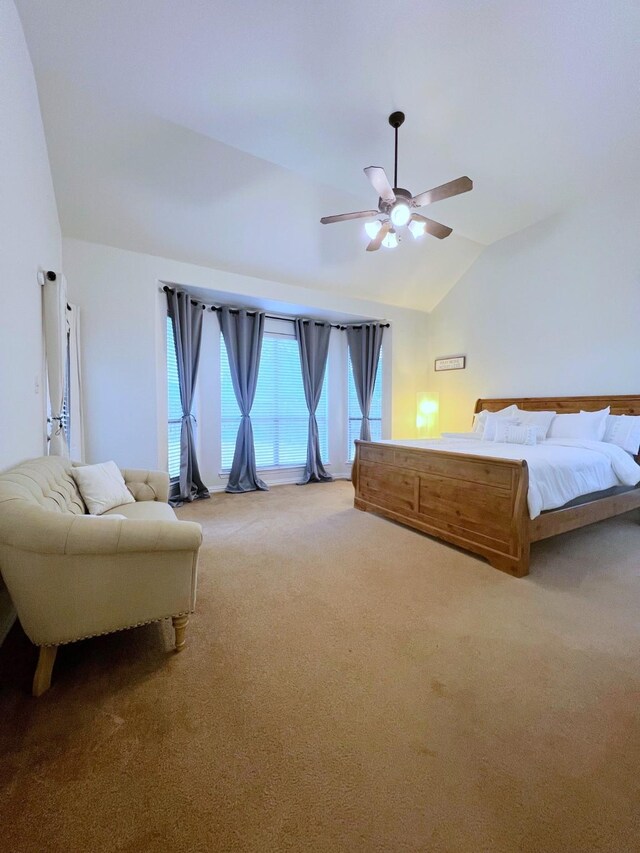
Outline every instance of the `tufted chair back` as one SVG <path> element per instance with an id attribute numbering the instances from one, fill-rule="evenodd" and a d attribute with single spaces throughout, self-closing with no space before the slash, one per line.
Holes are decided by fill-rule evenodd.
<path id="1" fill-rule="evenodd" d="M 60 513 L 85 514 L 87 510 L 71 474 L 72 464 L 70 460 L 52 456 L 27 461 L 0 475 L 0 506 L 7 501 L 24 502 L 32 507 L 37 506 L 43 509 Z"/>
<path id="2" fill-rule="evenodd" d="M 26 635 L 41 649 L 33 685 L 34 695 L 41 695 L 49 686 L 57 647 L 90 636 L 106 633 L 172 617 L 176 635 L 176 649 L 184 647 L 184 629 L 195 604 L 198 553 L 203 537 L 199 524 L 178 520 L 168 504 L 169 474 L 137 469 L 120 469 L 124 480 L 135 500 L 120 507 L 108 522 L 88 515 L 72 476 L 73 462 L 57 457 L 43 457 L 25 462 L 0 475 L 0 572 Z"/>

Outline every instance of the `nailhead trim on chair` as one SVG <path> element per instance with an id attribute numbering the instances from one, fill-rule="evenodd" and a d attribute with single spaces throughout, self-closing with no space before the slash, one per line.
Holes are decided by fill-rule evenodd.
<path id="1" fill-rule="evenodd" d="M 105 631 L 84 635 L 68 640 L 62 641 L 59 643 L 50 643 L 36 644 L 39 646 L 58 646 L 65 645 L 85 639 L 109 634 L 118 632 L 132 628 L 138 627 L 171 618 L 190 615 L 196 611 L 189 610 L 143 621 Z"/>

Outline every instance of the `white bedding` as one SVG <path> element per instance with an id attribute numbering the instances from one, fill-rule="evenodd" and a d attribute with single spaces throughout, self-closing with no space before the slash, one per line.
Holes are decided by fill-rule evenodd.
<path id="1" fill-rule="evenodd" d="M 640 482 L 640 467 L 629 453 L 615 445 L 603 442 L 574 439 L 547 439 L 534 446 L 517 445 L 483 440 L 473 433 L 460 434 L 447 434 L 441 439 L 393 440 L 381 443 L 516 460 L 526 460 L 529 471 L 528 505 L 530 517 L 534 519 L 543 511 L 559 507 L 579 496 L 621 485 L 634 486 Z"/>

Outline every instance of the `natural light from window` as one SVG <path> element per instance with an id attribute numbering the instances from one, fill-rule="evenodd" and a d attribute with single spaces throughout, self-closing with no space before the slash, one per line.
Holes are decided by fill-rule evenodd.
<path id="1" fill-rule="evenodd" d="M 259 374 L 255 399 L 251 412 L 257 468 L 305 465 L 306 459 L 309 415 L 305 400 L 297 340 L 292 336 L 264 333 Z M 222 470 L 231 469 L 240 417 L 240 413 L 233 388 L 225 344 L 222 335 L 220 339 L 222 416 L 221 420 L 222 450 L 221 454 Z M 316 416 L 318 425 L 322 461 L 328 463 L 328 431 L 327 376 L 326 372 Z"/>
<path id="2" fill-rule="evenodd" d="M 304 394 L 298 344 L 294 335 L 267 330 L 264 334 L 256 395 L 251 412 L 257 467 L 262 470 L 305 466 L 306 461 L 309 417 Z M 346 452 L 345 461 L 352 462 L 355 450 L 354 441 L 359 438 L 362 420 L 353 377 L 351 361 L 346 345 L 339 360 L 332 369 L 328 363 L 316 415 L 322 461 L 329 465 L 329 448 L 330 430 L 335 454 L 343 447 Z M 240 414 L 233 387 L 224 339 L 220 334 L 220 405 L 216 419 L 210 422 L 199 436 L 200 442 L 212 442 L 217 445 L 215 430 L 220 429 L 220 454 L 217 471 L 227 473 L 232 465 Z M 167 316 L 166 325 L 167 345 L 167 396 L 168 416 L 167 457 L 169 476 L 175 480 L 180 474 L 180 440 L 182 413 L 173 326 L 171 319 Z M 381 350 L 370 413 L 371 436 L 373 441 L 382 439 L 382 392 L 383 354 Z M 330 424 L 328 385 L 330 375 L 338 388 L 331 400 L 335 411 Z M 345 391 L 345 385 L 331 372 L 336 370 L 346 379 L 346 414 L 340 400 Z"/>

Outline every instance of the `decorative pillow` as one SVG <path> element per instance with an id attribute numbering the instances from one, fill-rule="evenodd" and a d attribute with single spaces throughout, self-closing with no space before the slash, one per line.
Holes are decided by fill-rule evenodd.
<path id="1" fill-rule="evenodd" d="M 606 420 L 605 430 L 605 434 L 602 441 L 613 443 L 613 437 L 623 416 L 617 416 L 609 415 Z"/>
<path id="2" fill-rule="evenodd" d="M 608 408 L 595 412 L 582 412 L 575 414 L 559 414 L 553 419 L 547 438 L 556 438 L 579 439 L 598 441 L 602 441 L 604 436 L 610 408 Z"/>
<path id="3" fill-rule="evenodd" d="M 489 414 L 506 417 L 513 416 L 518 410 L 516 405 L 512 404 L 504 409 L 497 412 L 490 412 L 487 410 L 483 410 L 474 416 L 473 427 L 473 431 L 479 433 L 483 433 L 484 431 L 486 420 Z"/>
<path id="4" fill-rule="evenodd" d="M 609 415 L 606 421 L 606 427 L 603 441 L 615 444 L 633 455 L 638 455 L 640 447 L 640 416 L 629 416 L 625 415 L 617 416 L 613 416 Z"/>
<path id="5" fill-rule="evenodd" d="M 519 423 L 525 425 L 532 425 L 536 427 L 538 440 L 544 440 L 547 436 L 551 424 L 556 415 L 556 411 L 526 411 L 517 409 L 516 413 Z"/>
<path id="6" fill-rule="evenodd" d="M 496 425 L 494 442 L 521 444 L 522 445 L 534 445 L 537 443 L 538 429 L 535 424 L 517 424 L 507 423 L 508 419 L 502 418 Z"/>
<path id="7" fill-rule="evenodd" d="M 507 424 L 516 424 L 518 421 L 516 417 L 505 416 L 501 412 L 496 413 L 487 413 L 483 435 L 483 441 L 495 441 L 496 426 L 503 422 Z"/>
<path id="8" fill-rule="evenodd" d="M 72 474 L 90 514 L 100 515 L 108 510 L 121 505 L 136 502 L 133 496 L 127 488 L 121 473 L 114 460 L 103 463 L 72 468 Z"/>

